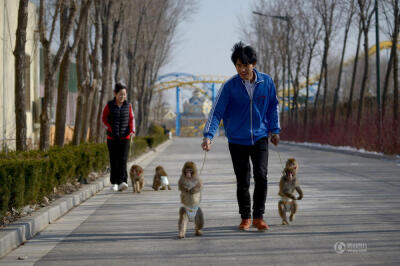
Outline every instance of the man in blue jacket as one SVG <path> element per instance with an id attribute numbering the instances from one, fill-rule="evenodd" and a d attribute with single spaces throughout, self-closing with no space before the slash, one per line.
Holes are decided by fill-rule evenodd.
<path id="1" fill-rule="evenodd" d="M 249 230 L 251 223 L 251 219 L 253 215 L 253 226 L 260 230 L 270 229 L 263 219 L 267 194 L 268 182 L 267 178 L 268 156 L 268 139 L 270 135 L 272 144 L 278 145 L 280 132 L 278 103 L 275 86 L 269 75 L 259 72 L 255 68 L 257 57 L 255 50 L 250 46 L 245 46 L 241 41 L 233 46 L 231 59 L 236 68 L 238 74 L 232 77 L 221 86 L 204 129 L 204 138 L 201 145 L 203 150 L 207 151 L 211 150 L 211 141 L 222 119 L 228 140 L 230 153 L 237 182 L 237 198 L 242 221 L 239 226 L 239 230 Z M 250 168 L 249 157 L 252 161 L 255 186 L 253 196 L 253 210 L 251 213 L 251 200 L 249 191 L 250 183 Z"/>

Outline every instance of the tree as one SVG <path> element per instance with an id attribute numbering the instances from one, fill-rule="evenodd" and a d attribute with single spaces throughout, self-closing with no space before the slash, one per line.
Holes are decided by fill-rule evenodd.
<path id="1" fill-rule="evenodd" d="M 335 123 L 336 113 L 337 103 L 338 105 L 339 92 L 341 85 L 342 70 L 343 66 L 345 53 L 347 44 L 348 34 L 351 26 L 353 15 L 354 17 L 355 11 L 355 0 L 351 0 L 350 2 L 345 2 L 346 4 L 342 7 L 343 13 L 347 13 L 347 18 L 344 29 L 345 33 L 344 37 L 343 44 L 342 52 L 340 62 L 338 74 L 336 86 L 334 92 L 334 96 L 332 109 L 330 121 L 330 126 L 333 127 Z"/>
<path id="2" fill-rule="evenodd" d="M 332 35 L 333 32 L 338 20 L 334 15 L 338 4 L 338 0 L 315 0 L 315 9 L 321 18 L 322 23 L 324 31 L 324 50 L 322 60 L 320 75 L 317 92 L 315 98 L 313 115 L 315 120 L 316 112 L 322 79 L 324 77 L 324 91 L 322 109 L 322 117 L 326 116 L 325 115 L 326 98 L 328 93 L 328 57 Z"/>
<path id="3" fill-rule="evenodd" d="M 57 0 L 54 9 L 54 14 L 51 20 L 51 26 L 49 35 L 47 38 L 46 17 L 46 12 L 45 5 L 48 10 L 50 5 L 46 5 L 46 0 L 40 0 L 39 17 L 39 26 L 40 40 L 43 47 L 44 67 L 44 75 L 45 79 L 44 90 L 44 97 L 41 115 L 40 116 L 40 150 L 48 150 L 50 146 L 50 114 L 51 102 L 54 96 L 55 75 L 60 65 L 62 57 L 64 56 L 73 26 L 77 11 L 76 5 L 76 1 L 70 0 L 69 12 L 67 21 L 64 28 L 64 31 L 60 33 L 61 37 L 60 44 L 54 57 L 52 58 L 50 49 L 56 28 L 56 24 L 57 18 L 61 11 L 62 4 L 63 0 Z"/>
<path id="4" fill-rule="evenodd" d="M 358 110 L 357 119 L 357 126 L 359 127 L 361 123 L 364 97 L 365 91 L 367 84 L 368 79 L 369 63 L 369 53 L 368 55 L 369 43 L 368 35 L 370 26 L 374 12 L 373 5 L 371 0 L 358 0 L 359 13 L 361 25 L 362 30 L 364 38 L 364 69 L 361 86 L 360 91 Z"/>
<path id="5" fill-rule="evenodd" d="M 82 29 L 86 21 L 87 24 L 87 18 L 88 14 L 92 1 L 93 0 L 82 0 L 81 5 L 78 25 L 75 31 L 72 46 L 69 45 L 68 39 L 66 49 L 60 67 L 60 71 L 57 98 L 56 120 L 55 137 L 55 145 L 60 146 L 64 146 L 65 135 L 66 121 L 67 106 L 68 92 L 68 84 L 70 72 L 70 68 L 71 58 L 75 51 L 78 44 L 80 40 Z M 64 32 L 68 23 L 68 13 L 71 12 L 64 1 L 61 8 L 60 25 L 60 31 Z M 61 34 L 60 39 L 63 38 Z"/>
<path id="6" fill-rule="evenodd" d="M 26 137 L 27 139 L 26 110 L 26 88 L 25 79 L 25 65 L 31 63 L 26 60 L 25 50 L 26 38 L 26 31 L 28 19 L 28 8 L 29 0 L 21 0 L 19 4 L 18 17 L 18 24 L 16 34 L 16 44 L 15 49 L 13 53 L 15 57 L 15 104 L 16 126 L 16 149 L 22 151 L 27 150 Z"/>
<path id="7" fill-rule="evenodd" d="M 347 107 L 348 105 L 346 117 L 347 123 L 348 124 L 349 123 L 352 115 L 352 109 L 354 89 L 357 72 L 359 56 L 360 45 L 362 33 L 361 22 L 359 19 L 358 28 L 358 33 L 356 49 L 355 59 L 354 59 L 352 75 L 350 89 L 349 97 Z"/>

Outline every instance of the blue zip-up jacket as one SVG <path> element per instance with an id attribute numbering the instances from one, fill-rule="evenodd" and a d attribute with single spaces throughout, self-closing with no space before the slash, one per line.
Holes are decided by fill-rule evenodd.
<path id="1" fill-rule="evenodd" d="M 244 82 L 238 74 L 234 76 L 224 83 L 221 87 L 211 110 L 203 133 L 204 137 L 212 139 L 222 118 L 226 134 L 229 143 L 245 145 L 253 145 L 260 139 L 269 135 L 269 133 L 280 134 L 279 113 L 279 106 L 274 83 L 270 76 L 253 69 L 257 77 L 253 95 L 253 99 L 251 99 L 245 87 Z"/>

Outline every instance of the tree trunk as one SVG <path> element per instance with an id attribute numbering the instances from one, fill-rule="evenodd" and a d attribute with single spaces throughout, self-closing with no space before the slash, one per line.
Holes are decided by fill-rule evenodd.
<path id="1" fill-rule="evenodd" d="M 353 65 L 352 77 L 351 82 L 350 91 L 348 103 L 347 118 L 347 124 L 352 115 L 352 106 L 353 100 L 354 88 L 356 77 L 358 64 L 359 54 L 360 45 L 362 32 L 361 27 L 359 27 L 359 31 L 357 40 L 357 44 L 356 53 Z"/>
<path id="2" fill-rule="evenodd" d="M 60 66 L 59 77 L 58 91 L 57 98 L 56 121 L 55 128 L 55 145 L 62 147 L 64 146 L 65 136 L 66 122 L 67 104 L 69 87 L 68 86 L 70 71 L 70 50 L 71 49 L 67 48 Z"/>
<path id="3" fill-rule="evenodd" d="M 105 98 L 111 96 L 111 86 L 109 78 L 110 78 L 111 60 L 111 51 L 112 25 L 113 19 L 112 21 L 111 10 L 113 1 L 109 1 L 105 4 L 107 5 L 104 17 L 102 19 L 102 41 L 103 39 L 102 46 L 102 87 L 100 95 L 99 107 L 97 117 L 97 130 L 96 128 L 97 136 L 97 141 L 98 143 L 102 142 L 104 134 L 104 130 L 102 130 L 101 121 L 101 117 L 102 113 L 105 103 Z"/>
<path id="4" fill-rule="evenodd" d="M 16 150 L 21 151 L 27 150 L 27 133 L 26 110 L 26 90 L 29 90 L 31 88 L 26 88 L 25 79 L 25 70 L 26 64 L 31 64 L 26 59 L 25 51 L 26 37 L 26 31 L 28 19 L 28 0 L 20 0 L 18 14 L 18 24 L 16 34 L 16 44 L 14 52 L 15 60 L 15 106 L 16 128 Z M 30 98 L 28 102 L 30 105 Z"/>
<path id="5" fill-rule="evenodd" d="M 357 126 L 360 127 L 362 118 L 363 104 L 364 97 L 365 91 L 367 84 L 368 78 L 369 64 L 368 45 L 368 30 L 364 30 L 364 71 L 361 86 L 360 92 L 358 109 L 357 120 Z"/>
<path id="6" fill-rule="evenodd" d="M 309 83 L 310 71 L 312 59 L 312 50 L 308 59 L 307 65 L 306 78 L 306 97 L 305 102 L 304 115 L 303 122 L 304 126 L 307 124 L 308 120 L 308 108 L 309 90 Z"/>
<path id="7" fill-rule="evenodd" d="M 325 45 L 326 53 L 324 53 L 325 57 L 324 61 L 323 59 L 324 69 L 324 91 L 322 109 L 322 116 L 324 121 L 325 119 L 325 115 L 326 99 L 328 92 L 328 65 L 327 63 L 330 44 L 329 38 L 328 37 L 325 41 Z"/>
<path id="8" fill-rule="evenodd" d="M 82 126 L 80 138 L 80 142 L 83 143 L 87 142 L 88 134 L 88 129 L 90 117 L 90 110 L 92 109 L 93 99 L 94 88 L 93 83 L 92 85 L 87 87 L 85 91 L 84 100 L 85 98 L 85 103 L 83 106 L 83 113 Z"/>
<path id="9" fill-rule="evenodd" d="M 42 110 L 40 117 L 40 133 L 41 131 L 40 138 L 40 149 L 43 150 L 48 150 L 50 147 L 50 116 L 49 118 L 50 110 L 50 99 L 52 99 L 52 93 L 54 85 L 54 79 L 52 75 L 48 74 L 46 75 L 45 76 L 45 81 L 44 96 Z M 46 68 L 48 68 L 47 64 L 45 62 L 44 67 L 46 73 Z"/>
<path id="10" fill-rule="evenodd" d="M 97 127 L 97 117 L 99 106 L 97 103 L 99 102 L 99 97 L 98 84 L 94 92 L 91 108 L 90 115 L 90 123 L 89 138 L 89 142 L 96 142 L 97 138 L 97 131 L 96 133 Z"/>
<path id="11" fill-rule="evenodd" d="M 352 13 L 350 16 L 345 28 L 345 33 L 341 57 L 337 82 L 334 93 L 333 106 L 331 114 L 330 125 L 332 127 L 335 125 L 336 111 L 339 95 L 339 93 L 341 85 L 341 81 L 343 65 L 345 52 L 347 44 L 348 33 L 351 25 Z"/>
<path id="12" fill-rule="evenodd" d="M 386 112 L 386 102 L 388 89 L 389 85 L 390 75 L 393 65 L 393 61 L 394 51 L 396 48 L 396 43 L 395 41 L 394 46 L 392 42 L 392 44 L 391 53 L 390 51 L 390 56 L 387 67 L 385 77 L 383 88 L 382 101 L 382 120 L 383 122 Z"/>
<path id="13" fill-rule="evenodd" d="M 394 136 L 398 136 L 399 132 L 398 133 L 399 125 L 399 98 L 398 77 L 399 74 L 398 69 L 398 63 L 397 48 L 394 53 L 393 60 L 394 58 L 393 65 L 393 77 L 394 81 L 393 88 L 393 118 L 392 122 L 393 128 L 393 134 L 394 144 L 397 145 L 396 137 Z"/>

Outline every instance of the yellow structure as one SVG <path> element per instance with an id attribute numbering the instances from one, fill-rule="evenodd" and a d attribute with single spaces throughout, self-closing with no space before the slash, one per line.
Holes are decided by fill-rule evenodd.
<path id="1" fill-rule="evenodd" d="M 15 0 L 0 0 L 0 100 L 0 145 L 2 148 L 15 149 L 15 136 L 16 132 L 15 113 L 15 101 L 14 84 L 15 77 L 13 49 L 15 49 L 16 35 L 18 20 L 19 1 Z M 27 126 L 27 143 L 29 148 L 33 147 L 38 143 L 39 133 L 38 124 L 34 124 L 38 116 L 37 114 L 39 110 L 34 110 L 36 106 L 34 102 L 38 103 L 39 95 L 40 64 L 39 63 L 39 47 L 38 22 L 37 7 L 30 1 L 28 9 L 29 14 L 28 17 L 26 50 L 27 65 L 25 73 L 25 83 L 27 87 L 25 103 L 26 104 Z"/>

